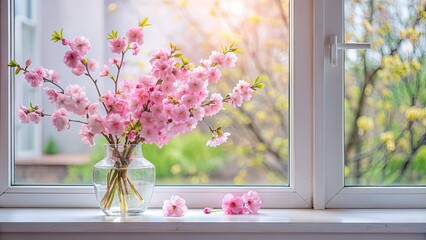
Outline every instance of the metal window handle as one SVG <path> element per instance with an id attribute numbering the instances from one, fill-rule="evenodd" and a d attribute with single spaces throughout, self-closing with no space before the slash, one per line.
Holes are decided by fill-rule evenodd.
<path id="1" fill-rule="evenodd" d="M 370 43 L 337 43 L 337 36 L 335 35 L 331 35 L 330 37 L 329 35 L 330 46 L 329 44 L 330 52 L 330 62 L 333 67 L 336 67 L 337 65 L 337 50 L 342 49 L 369 49 L 370 47 Z"/>

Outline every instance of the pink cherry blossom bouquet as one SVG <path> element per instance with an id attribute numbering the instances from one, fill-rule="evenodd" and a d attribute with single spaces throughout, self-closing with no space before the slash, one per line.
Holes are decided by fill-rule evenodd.
<path id="1" fill-rule="evenodd" d="M 107 38 L 110 51 L 117 56 L 109 59 L 109 65 L 103 65 L 98 73 L 99 64 L 97 60 L 88 57 L 91 46 L 90 40 L 83 36 L 76 36 L 72 39 L 64 38 L 62 29 L 52 34 L 52 41 L 61 43 L 67 50 L 63 58 L 64 63 L 74 75 L 87 77 L 91 81 L 98 96 L 96 101 L 89 100 L 84 88 L 76 84 L 62 86 L 57 72 L 40 66 L 31 69 L 31 60 L 27 60 L 23 66 L 12 60 L 8 65 L 15 68 L 15 74 L 23 73 L 25 79 L 34 88 L 43 87 L 50 102 L 56 106 L 56 112 L 46 113 L 38 106 L 30 103 L 28 107 L 20 106 L 18 116 L 23 123 L 39 123 L 42 117 L 51 117 L 52 123 L 58 131 L 66 130 L 73 124 L 81 124 L 80 135 L 83 142 L 92 146 L 95 145 L 94 136 L 101 135 L 112 145 L 134 146 L 141 143 L 153 143 L 161 147 L 176 136 L 194 130 L 199 122 L 205 122 L 213 137 L 207 142 L 208 146 L 215 147 L 225 142 L 230 134 L 212 126 L 206 122 L 206 118 L 215 115 L 223 109 L 223 103 L 227 103 L 235 107 L 240 107 L 244 101 L 250 100 L 255 91 L 264 86 L 257 77 L 253 84 L 240 80 L 229 94 L 210 93 L 208 87 L 221 79 L 221 68 L 234 67 L 237 59 L 235 46 L 224 47 L 221 52 L 213 51 L 208 59 L 204 59 L 197 65 L 191 63 L 179 52 L 179 48 L 173 44 L 153 52 L 150 61 L 152 68 L 149 74 L 140 75 L 136 80 L 120 80 L 126 54 L 138 55 L 144 42 L 144 28 L 150 25 L 146 18 L 127 31 L 125 36 L 118 36 L 118 31 L 112 31 Z M 121 179 L 126 175 L 111 173 L 111 176 L 117 176 L 108 183 L 110 190 L 116 189 L 120 182 L 127 183 L 134 193 L 138 194 L 128 179 Z M 117 166 L 121 167 L 129 165 L 124 154 L 130 151 L 116 151 L 119 156 L 115 156 Z M 99 79 L 112 81 L 115 88 L 103 91 L 98 87 Z M 108 203 L 115 197 L 111 194 L 105 194 L 103 202 Z"/>

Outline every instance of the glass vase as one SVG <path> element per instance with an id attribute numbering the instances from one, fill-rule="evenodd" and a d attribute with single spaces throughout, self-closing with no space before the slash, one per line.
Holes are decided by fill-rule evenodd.
<path id="1" fill-rule="evenodd" d="M 108 216 L 117 215 L 124 216 L 137 215 L 142 213 L 147 209 L 153 193 L 155 182 L 155 169 L 154 165 L 143 157 L 141 144 L 131 144 L 123 145 L 105 144 L 105 157 L 99 162 L 94 165 L 93 174 L 93 180 L 97 200 L 102 211 Z"/>

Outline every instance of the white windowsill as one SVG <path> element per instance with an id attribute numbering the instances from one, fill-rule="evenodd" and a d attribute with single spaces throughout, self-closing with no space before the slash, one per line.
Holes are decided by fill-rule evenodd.
<path id="1" fill-rule="evenodd" d="M 111 237 L 123 236 L 123 232 L 128 235 L 153 234 L 161 239 L 171 234 L 178 235 L 182 233 L 191 236 L 209 236 L 213 233 L 216 240 L 219 235 L 223 235 L 225 240 L 227 235 L 232 236 L 246 235 L 245 239 L 257 239 L 260 233 L 272 236 L 291 236 L 319 234 L 328 234 L 327 239 L 334 234 L 342 234 L 346 236 L 360 234 L 373 234 L 376 238 L 382 235 L 388 239 L 405 236 L 399 239 L 426 239 L 426 209 L 333 209 L 323 210 L 301 209 L 262 209 L 259 215 L 225 215 L 219 211 L 209 215 L 203 214 L 202 210 L 190 210 L 186 216 L 177 218 L 163 216 L 160 209 L 149 209 L 144 215 L 121 218 L 122 217 L 107 217 L 98 209 L 69 209 L 29 208 L 25 209 L 11 208 L 2 208 L 0 212 L 0 239 L 23 239 L 27 236 L 31 239 L 49 239 L 48 237 L 40 234 L 46 233 L 52 237 L 58 237 L 54 234 L 77 234 L 81 237 L 90 235 L 92 240 L 94 233 L 109 233 L 104 239 Z"/>

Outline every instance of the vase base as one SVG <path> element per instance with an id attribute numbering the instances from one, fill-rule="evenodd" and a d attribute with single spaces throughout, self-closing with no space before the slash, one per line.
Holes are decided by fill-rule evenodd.
<path id="1" fill-rule="evenodd" d="M 130 210 L 126 212 L 123 213 L 118 209 L 104 210 L 102 209 L 105 215 L 110 216 L 136 216 L 141 215 L 146 211 L 144 210 L 138 209 Z"/>

